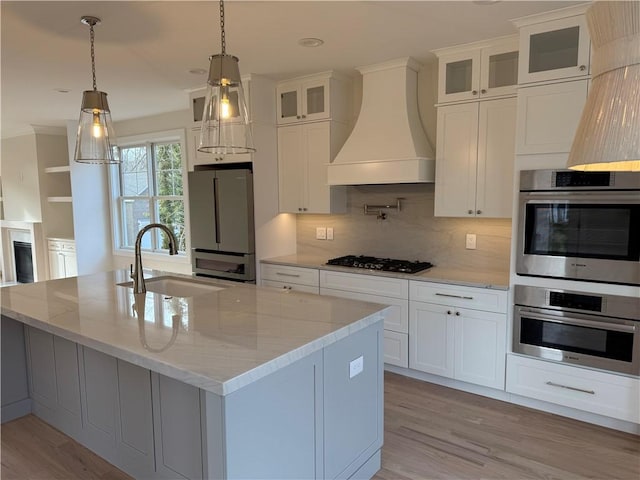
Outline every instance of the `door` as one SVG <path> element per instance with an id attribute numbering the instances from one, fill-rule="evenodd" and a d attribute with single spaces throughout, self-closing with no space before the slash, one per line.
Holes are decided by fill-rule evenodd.
<path id="1" fill-rule="evenodd" d="M 214 217 L 217 223 L 216 227 L 218 248 L 221 252 L 244 253 L 250 253 L 254 252 L 253 215 L 253 193 L 252 172 L 247 169 L 235 169 L 233 170 L 217 170 L 214 182 Z"/>
<path id="2" fill-rule="evenodd" d="M 215 202 L 214 182 L 216 175 L 216 170 L 204 170 L 195 172 L 188 172 L 189 190 L 189 202 L 191 233 L 191 245 L 193 249 L 218 250 L 216 213 L 214 208 Z"/>
<path id="3" fill-rule="evenodd" d="M 480 97 L 491 97 L 507 95 L 515 95 L 518 82 L 518 63 L 519 55 L 517 38 L 507 43 L 482 49 L 481 54 L 480 93 Z"/>
<path id="4" fill-rule="evenodd" d="M 511 218 L 514 192 L 513 169 L 515 158 L 515 145 L 516 111 L 517 102 L 516 97 L 480 102 L 476 187 L 476 215 L 483 217 Z"/>
<path id="5" fill-rule="evenodd" d="M 302 125 L 292 125 L 278 128 L 278 163 L 279 185 L 279 209 L 281 213 L 299 213 L 303 211 L 304 203 L 303 197 L 306 167 L 306 160 L 302 138 Z"/>
<path id="6" fill-rule="evenodd" d="M 410 344 L 409 353 L 409 368 L 450 378 L 454 377 L 454 323 L 452 319 L 453 308 L 445 306 L 420 302 L 410 302 L 409 340 Z"/>
<path id="7" fill-rule="evenodd" d="M 476 180 L 476 174 L 478 143 L 478 112 L 479 106 L 477 102 L 463 104 L 438 107 L 437 121 L 436 175 L 435 192 L 435 216 L 470 217 L 475 216 Z"/>
<path id="8" fill-rule="evenodd" d="M 439 59 L 438 102 L 445 102 L 469 100 L 477 99 L 479 95 L 480 73 L 480 49 L 466 52 L 444 56 Z"/>
<path id="9" fill-rule="evenodd" d="M 64 263 L 63 259 L 62 254 L 59 250 L 49 250 L 49 259 L 50 279 L 57 279 L 65 277 Z"/>
<path id="10" fill-rule="evenodd" d="M 328 119 L 330 115 L 329 108 L 329 87 L 330 79 L 321 79 L 316 81 L 304 83 L 302 89 L 302 120 L 307 121 L 312 121 L 324 119 Z"/>
<path id="11" fill-rule="evenodd" d="M 331 213 L 331 197 L 327 179 L 327 166 L 330 160 L 330 122 L 319 122 L 310 124 L 303 125 L 303 142 L 305 154 L 307 160 L 306 164 L 305 181 L 306 191 L 304 207 L 306 207 L 308 213 Z"/>
<path id="12" fill-rule="evenodd" d="M 288 84 L 284 84 L 277 87 L 277 124 L 285 124 L 297 122 L 301 121 L 301 114 L 302 102 L 300 97 L 301 91 L 300 83 L 295 82 Z"/>
<path id="13" fill-rule="evenodd" d="M 455 379 L 498 389 L 504 390 L 506 351 L 506 315 L 465 309 L 456 309 L 455 316 Z"/>

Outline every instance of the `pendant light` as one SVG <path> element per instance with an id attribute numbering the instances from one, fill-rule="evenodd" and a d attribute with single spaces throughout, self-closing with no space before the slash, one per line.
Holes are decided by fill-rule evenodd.
<path id="1" fill-rule="evenodd" d="M 94 26 L 102 23 L 99 18 L 91 16 L 83 16 L 80 21 L 90 27 L 91 57 L 93 84 L 93 90 L 88 90 L 83 92 L 80 116 L 79 120 L 74 158 L 76 162 L 83 163 L 106 164 L 119 163 L 119 156 L 117 150 L 114 146 L 116 140 L 112 124 L 106 93 L 97 90 L 95 68 L 94 37 Z"/>
<path id="2" fill-rule="evenodd" d="M 567 163 L 569 169 L 589 171 L 640 171 L 640 1 L 597 1 L 590 6 L 586 14 L 592 43 L 592 80 L 587 100 L 574 139 Z"/>
<path id="3" fill-rule="evenodd" d="M 224 25 L 224 1 L 220 0 L 221 54 L 211 56 L 207 89 L 198 151 L 220 155 L 249 153 L 254 152 L 251 130 L 243 89 L 240 76 L 237 57 L 226 54 L 226 45 Z"/>

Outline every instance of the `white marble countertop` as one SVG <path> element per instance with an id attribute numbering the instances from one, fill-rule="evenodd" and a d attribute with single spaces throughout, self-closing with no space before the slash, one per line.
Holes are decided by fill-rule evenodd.
<path id="1" fill-rule="evenodd" d="M 391 272 L 327 265 L 327 258 L 316 256 L 294 254 L 261 260 L 261 263 L 316 268 L 323 270 L 343 271 L 349 273 L 382 276 L 412 280 L 443 283 L 501 290 L 509 290 L 509 272 L 504 272 L 469 270 L 450 268 L 443 266 L 435 266 L 426 271 L 414 274 Z"/>
<path id="2" fill-rule="evenodd" d="M 116 285 L 130 280 L 127 271 L 122 270 L 83 276 L 0 288 L 2 315 L 173 378 L 220 395 L 226 395 L 346 336 L 381 320 L 380 313 L 388 307 L 372 303 L 300 293 L 292 293 L 231 282 L 209 280 L 225 289 L 189 297 L 169 297 L 149 292 L 144 295 L 134 295 L 131 288 Z M 167 272 L 145 271 L 145 278 L 160 276 L 187 277 Z M 137 311 L 145 311 L 140 320 L 132 308 L 137 301 Z"/>

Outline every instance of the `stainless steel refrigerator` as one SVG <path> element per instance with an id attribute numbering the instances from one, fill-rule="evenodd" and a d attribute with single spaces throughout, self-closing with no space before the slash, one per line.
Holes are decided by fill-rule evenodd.
<path id="1" fill-rule="evenodd" d="M 255 247 L 253 201 L 253 182 L 252 171 L 248 168 L 241 168 L 231 165 L 232 168 L 212 169 L 201 169 L 188 173 L 192 260 L 192 271 L 197 275 L 248 282 L 255 282 Z"/>

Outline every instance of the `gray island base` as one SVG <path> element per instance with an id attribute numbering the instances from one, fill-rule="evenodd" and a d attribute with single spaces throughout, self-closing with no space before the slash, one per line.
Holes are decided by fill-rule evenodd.
<path id="1" fill-rule="evenodd" d="M 170 297 L 150 292 L 136 297 L 129 288 L 117 285 L 127 280 L 124 270 L 12 287 L 2 288 L 2 422 L 31 412 L 136 478 L 186 479 L 369 479 L 379 470 L 383 433 L 383 365 L 382 326 L 387 307 L 370 303 L 292 293 L 216 280 L 220 289 L 187 297 Z M 146 276 L 163 275 L 159 272 L 147 272 Z"/>

